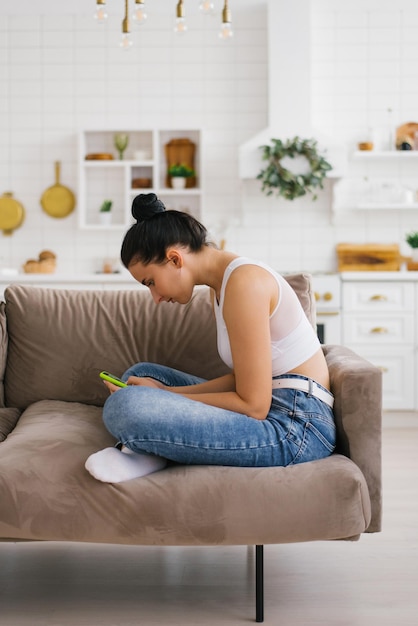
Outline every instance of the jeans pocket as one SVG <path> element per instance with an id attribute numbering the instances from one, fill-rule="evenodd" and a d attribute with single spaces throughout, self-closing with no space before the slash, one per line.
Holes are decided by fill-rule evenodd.
<path id="1" fill-rule="evenodd" d="M 314 437 L 316 437 L 321 444 L 331 453 L 335 450 L 335 425 L 330 425 L 326 424 L 325 432 L 321 432 L 312 422 L 308 422 L 307 427 Z"/>
<path id="2" fill-rule="evenodd" d="M 327 424 L 322 433 L 311 421 L 308 421 L 305 426 L 302 442 L 295 456 L 292 461 L 292 464 L 296 464 L 324 458 L 330 456 L 335 448 L 335 425 Z"/>

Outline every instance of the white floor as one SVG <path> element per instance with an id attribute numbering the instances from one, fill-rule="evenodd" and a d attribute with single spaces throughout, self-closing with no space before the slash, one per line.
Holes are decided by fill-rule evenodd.
<path id="1" fill-rule="evenodd" d="M 0 626 L 145 626 L 160 625 L 183 626 L 227 626 L 248 624 L 254 622 L 254 553 L 252 548 L 241 547 L 197 548 L 177 548 L 123 547 L 76 544 L 0 544 Z M 418 626 L 418 416 L 391 416 L 385 419 L 384 440 L 384 528 L 382 533 L 362 536 L 359 542 L 325 542 L 265 547 L 265 626 Z"/>

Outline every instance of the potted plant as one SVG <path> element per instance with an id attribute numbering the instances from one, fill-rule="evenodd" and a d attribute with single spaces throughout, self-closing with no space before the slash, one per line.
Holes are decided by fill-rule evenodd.
<path id="1" fill-rule="evenodd" d="M 187 165 L 183 163 L 178 163 L 171 165 L 168 169 L 168 173 L 171 178 L 171 184 L 173 188 L 178 189 L 183 189 L 186 185 L 186 179 L 190 178 L 195 176 L 195 172 L 192 168 Z"/>
<path id="2" fill-rule="evenodd" d="M 418 231 L 412 231 L 406 235 L 406 241 L 412 249 L 412 262 L 414 263 L 418 263 Z"/>
<path id="3" fill-rule="evenodd" d="M 109 225 L 111 222 L 111 215 L 112 201 L 110 200 L 104 200 L 101 206 L 100 205 L 99 215 L 101 224 L 105 225 Z"/>

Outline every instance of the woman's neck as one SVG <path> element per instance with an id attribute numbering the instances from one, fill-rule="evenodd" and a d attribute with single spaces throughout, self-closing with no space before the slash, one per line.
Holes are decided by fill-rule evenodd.
<path id="1" fill-rule="evenodd" d="M 195 277 L 195 284 L 205 284 L 214 290 L 217 299 L 219 300 L 221 287 L 225 271 L 227 267 L 238 255 L 234 253 L 224 250 L 220 250 L 208 246 L 204 248 L 200 254 L 202 255 L 199 260 Z"/>

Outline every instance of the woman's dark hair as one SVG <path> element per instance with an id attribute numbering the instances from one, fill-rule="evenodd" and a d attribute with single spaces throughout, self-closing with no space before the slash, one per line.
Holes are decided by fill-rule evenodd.
<path id="1" fill-rule="evenodd" d="M 186 247 L 192 252 L 198 252 L 203 246 L 208 245 L 206 228 L 197 220 L 187 213 L 174 210 L 166 210 L 165 206 L 154 193 L 138 195 L 134 200 L 132 206 L 132 215 L 138 221 L 127 232 L 124 238 L 121 249 L 121 259 L 124 266 L 128 268 L 133 262 L 140 262 L 145 265 L 152 262 L 161 263 L 165 260 L 167 248 L 173 245 L 180 245 Z"/>

